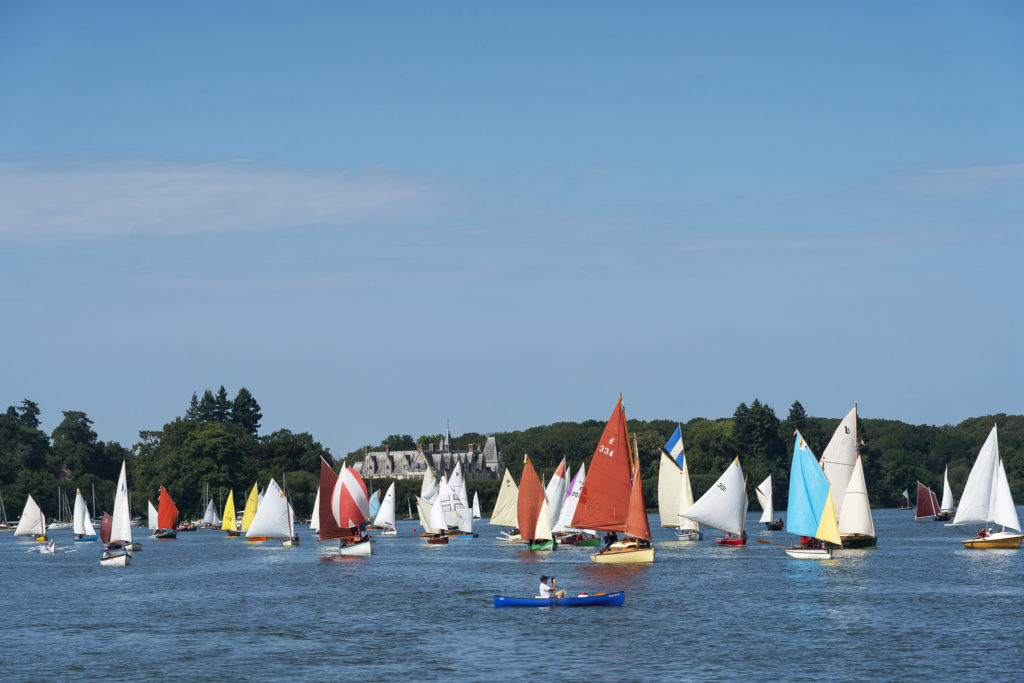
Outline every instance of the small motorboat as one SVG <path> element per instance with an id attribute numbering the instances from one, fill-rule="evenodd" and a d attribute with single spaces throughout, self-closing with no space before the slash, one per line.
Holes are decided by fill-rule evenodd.
<path id="1" fill-rule="evenodd" d="M 623 590 L 615 593 L 603 593 L 593 594 L 581 593 L 576 596 L 560 598 L 519 598 L 499 596 L 494 596 L 493 602 L 495 607 L 523 607 L 580 606 L 620 606 L 624 604 L 625 595 Z"/>

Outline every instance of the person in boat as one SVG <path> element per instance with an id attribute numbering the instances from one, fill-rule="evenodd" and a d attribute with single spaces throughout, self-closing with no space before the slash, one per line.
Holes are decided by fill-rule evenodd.
<path id="1" fill-rule="evenodd" d="M 982 527 L 978 534 L 977 538 L 984 538 L 988 535 L 985 527 Z"/>
<path id="2" fill-rule="evenodd" d="M 618 540 L 617 533 L 610 531 L 604 535 L 604 550 L 608 550 L 611 546 L 614 543 Z"/>
<path id="3" fill-rule="evenodd" d="M 777 520 L 776 524 L 781 527 L 783 524 L 783 520 L 781 517 Z"/>
<path id="4" fill-rule="evenodd" d="M 555 577 L 551 577 L 549 586 L 547 576 L 541 576 L 539 592 L 541 598 L 564 598 L 565 594 L 564 590 L 556 589 L 556 583 L 557 579 Z"/>
<path id="5" fill-rule="evenodd" d="M 742 541 L 746 542 L 747 538 L 747 533 L 746 529 L 742 529 L 739 537 Z"/>

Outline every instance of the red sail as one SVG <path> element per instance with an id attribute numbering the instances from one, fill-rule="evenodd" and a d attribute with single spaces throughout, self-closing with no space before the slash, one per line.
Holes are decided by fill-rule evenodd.
<path id="1" fill-rule="evenodd" d="M 108 513 L 104 513 L 101 519 L 100 530 L 100 538 L 103 543 L 109 543 L 112 531 L 112 517 Z"/>
<path id="2" fill-rule="evenodd" d="M 621 396 L 607 424 L 593 456 L 571 525 L 576 528 L 601 530 L 624 531 L 628 505 L 630 496 L 632 461 L 629 450 L 628 435 Z"/>
<path id="3" fill-rule="evenodd" d="M 163 529 L 175 529 L 178 521 L 178 510 L 165 488 L 161 486 L 159 494 L 158 511 L 158 528 Z"/>
<path id="4" fill-rule="evenodd" d="M 333 540 L 353 535 L 349 530 L 342 530 L 334 519 L 331 503 L 333 493 L 338 480 L 338 476 L 322 457 L 321 462 L 319 520 L 319 540 Z"/>
<path id="5" fill-rule="evenodd" d="M 521 536 L 524 540 L 534 540 L 538 520 L 542 510 L 542 506 L 545 499 L 545 494 L 531 461 L 527 457 L 524 464 L 517 501 L 518 524 Z"/>
<path id="6" fill-rule="evenodd" d="M 350 466 L 339 471 L 338 480 L 330 500 L 330 505 L 335 521 L 341 529 L 343 535 L 352 536 L 357 536 L 361 533 L 359 527 L 369 521 L 369 500 L 367 487 L 357 471 Z"/>
<path id="7" fill-rule="evenodd" d="M 629 500 L 629 505 L 625 521 L 625 535 L 637 538 L 651 540 L 650 528 L 643 496 L 641 473 L 637 470 L 632 483 Z"/>
<path id="8" fill-rule="evenodd" d="M 918 482 L 917 505 L 915 516 L 916 519 L 927 517 L 933 517 L 940 514 L 936 496 L 928 487 Z"/>

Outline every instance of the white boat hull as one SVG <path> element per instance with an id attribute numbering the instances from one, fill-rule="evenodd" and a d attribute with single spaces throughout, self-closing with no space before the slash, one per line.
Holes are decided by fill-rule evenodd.
<path id="1" fill-rule="evenodd" d="M 702 540 L 703 536 L 702 532 L 698 530 L 692 530 L 676 529 L 676 541 L 697 541 Z"/>
<path id="2" fill-rule="evenodd" d="M 397 530 L 395 529 L 384 530 L 380 535 L 383 536 L 397 536 Z"/>
<path id="3" fill-rule="evenodd" d="M 503 531 L 500 536 L 496 537 L 498 541 L 509 543 L 522 543 L 522 538 L 520 534 L 509 534 Z"/>
<path id="4" fill-rule="evenodd" d="M 831 559 L 833 555 L 831 548 L 793 548 L 787 547 L 785 550 L 786 554 L 796 559 L 814 559 L 818 560 L 825 559 Z"/>
<path id="5" fill-rule="evenodd" d="M 108 557 L 101 557 L 100 562 L 102 566 L 129 566 L 132 557 L 126 552 L 114 554 Z"/>
<path id="6" fill-rule="evenodd" d="M 343 556 L 367 556 L 372 555 L 374 542 L 372 538 L 359 543 L 339 547 L 339 554 Z"/>

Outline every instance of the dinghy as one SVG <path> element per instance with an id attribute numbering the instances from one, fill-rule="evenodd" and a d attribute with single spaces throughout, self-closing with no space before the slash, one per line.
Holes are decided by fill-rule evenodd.
<path id="1" fill-rule="evenodd" d="M 939 514 L 935 521 L 944 521 L 952 519 L 956 511 L 952 492 L 948 478 L 948 464 L 945 468 L 943 482 L 943 494 Z"/>
<path id="2" fill-rule="evenodd" d="M 659 468 L 658 501 L 661 526 L 674 529 L 678 541 L 697 541 L 704 538 L 697 522 L 683 517 L 681 513 L 694 504 L 680 425 L 676 429 L 661 452 Z"/>
<path id="3" fill-rule="evenodd" d="M 72 524 L 75 542 L 84 542 L 97 540 L 97 533 L 90 520 L 87 506 L 81 493 L 80 489 L 77 489 L 73 514 L 72 519 Z"/>
<path id="4" fill-rule="evenodd" d="M 796 559 L 832 559 L 833 551 L 825 543 L 841 545 L 841 541 L 829 481 L 823 472 L 809 447 L 798 431 L 796 433 L 789 485 L 789 498 L 786 519 L 786 530 L 807 540 L 799 545 L 785 548 L 787 555 Z"/>
<path id="5" fill-rule="evenodd" d="M 901 495 L 899 504 L 897 508 L 899 510 L 909 510 L 914 509 L 911 505 L 909 497 L 909 492 L 905 488 Z"/>
<path id="6" fill-rule="evenodd" d="M 50 540 L 46 535 L 47 528 L 44 515 L 41 508 L 29 493 L 17 526 L 14 532 L 14 536 L 25 536 L 34 538 L 36 541 L 45 542 Z"/>
<path id="7" fill-rule="evenodd" d="M 576 529 L 570 526 L 578 504 L 581 491 L 586 479 L 585 465 L 581 464 L 580 468 L 572 480 L 568 489 L 557 524 L 552 529 L 553 533 L 560 544 L 584 547 L 600 547 L 600 540 L 593 531 Z"/>
<path id="8" fill-rule="evenodd" d="M 246 541 L 251 542 L 265 541 L 271 538 L 280 538 L 285 539 L 282 545 L 289 546 L 299 545 L 294 529 L 294 515 L 285 493 L 273 478 L 271 479 L 249 527 L 246 532 Z"/>
<path id="9" fill-rule="evenodd" d="M 715 539 L 718 545 L 731 546 L 746 546 L 746 535 L 743 529 L 744 520 L 747 510 L 746 481 L 737 456 L 719 478 L 692 506 L 683 512 L 682 516 L 700 523 L 726 532 L 728 536 Z"/>
<path id="10" fill-rule="evenodd" d="M 158 527 L 153 534 L 156 538 L 165 540 L 176 539 L 177 533 L 178 510 L 166 489 L 161 485 L 159 493 L 158 504 Z"/>
<path id="11" fill-rule="evenodd" d="M 582 593 L 575 597 L 553 598 L 516 598 L 495 595 L 493 601 L 495 607 L 546 607 L 563 606 L 567 607 L 580 606 L 621 606 L 624 602 L 625 596 L 623 590 L 615 593 L 600 593 L 591 595 Z"/>
<path id="12" fill-rule="evenodd" d="M 338 553 L 344 556 L 368 556 L 372 554 L 374 541 L 364 530 L 369 509 L 368 492 L 365 484 L 354 467 L 343 468 L 339 474 L 335 473 L 322 457 L 321 462 L 320 492 L 322 501 L 319 512 L 319 536 L 321 541 L 332 540 L 339 540 Z"/>
<path id="13" fill-rule="evenodd" d="M 374 526 L 383 529 L 381 536 L 397 536 L 397 530 L 395 520 L 395 484 L 392 482 L 385 495 L 374 521 Z"/>
<path id="14" fill-rule="evenodd" d="M 474 519 L 481 519 L 481 509 L 479 503 L 478 492 L 474 492 L 472 507 L 472 515 Z"/>
<path id="15" fill-rule="evenodd" d="M 148 507 L 148 530 L 155 531 L 159 528 L 158 519 L 158 511 L 151 501 L 147 501 Z"/>
<path id="16" fill-rule="evenodd" d="M 915 520 L 926 519 L 930 521 L 935 521 L 940 513 L 940 506 L 936 494 L 928 487 L 918 481 L 917 484 L 917 502 L 915 514 Z"/>
<path id="17" fill-rule="evenodd" d="M 857 403 L 853 407 L 839 424 L 821 457 L 820 466 L 829 482 L 838 522 L 838 526 L 843 548 L 872 548 L 877 545 L 862 463 L 859 454 L 859 441 L 857 433 Z"/>
<path id="18" fill-rule="evenodd" d="M 243 513 L 241 523 L 239 529 L 239 533 L 247 532 L 252 521 L 255 516 L 261 497 L 258 490 L 258 483 L 255 482 L 247 498 L 246 504 Z"/>
<path id="19" fill-rule="evenodd" d="M 758 522 L 765 524 L 766 529 L 772 531 L 777 531 L 782 529 L 783 523 L 782 519 L 775 520 L 774 516 L 772 478 L 770 473 L 767 478 L 755 488 L 755 492 L 763 511 L 762 515 Z"/>
<path id="20" fill-rule="evenodd" d="M 237 528 L 237 524 L 235 507 L 233 499 L 233 489 L 229 489 L 229 493 L 224 508 L 224 516 L 221 523 L 221 529 L 227 532 L 227 537 L 236 537 L 240 534 Z"/>
<path id="21" fill-rule="evenodd" d="M 983 525 L 983 532 L 974 538 L 962 541 L 965 548 L 974 549 L 1020 549 L 1023 536 L 1003 464 L 998 451 L 997 429 L 994 424 L 971 470 L 952 524 L 956 526 Z M 1001 528 L 996 532 L 991 525 L 997 525 Z M 1019 533 L 1010 533 L 1005 529 L 1012 529 Z"/>
<path id="22" fill-rule="evenodd" d="M 617 564 L 652 563 L 655 556 L 643 497 L 641 472 L 631 452 L 621 394 L 593 455 L 588 476 L 583 486 L 572 523 L 572 527 L 622 533 L 627 537 L 590 556 L 594 563 Z"/>
<path id="23" fill-rule="evenodd" d="M 525 543 L 530 551 L 553 551 L 558 547 L 553 539 L 548 501 L 547 497 L 534 468 L 528 456 L 524 456 L 524 465 L 518 494 L 517 507 L 518 527 Z"/>
<path id="24" fill-rule="evenodd" d="M 126 566 L 130 564 L 131 558 L 126 546 L 133 544 L 131 528 L 131 517 L 129 508 L 126 478 L 126 463 L 123 461 L 118 481 L 114 505 L 114 511 L 110 521 L 109 530 L 109 536 L 104 540 L 107 544 L 100 558 L 100 566 Z"/>

